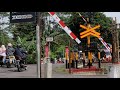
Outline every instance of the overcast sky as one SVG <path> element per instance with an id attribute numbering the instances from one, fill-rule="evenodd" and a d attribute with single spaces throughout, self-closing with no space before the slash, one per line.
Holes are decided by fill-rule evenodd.
<path id="1" fill-rule="evenodd" d="M 104 13 L 107 17 L 111 17 L 115 18 L 116 16 L 117 20 L 117 23 L 120 23 L 120 12 L 104 12 Z"/>

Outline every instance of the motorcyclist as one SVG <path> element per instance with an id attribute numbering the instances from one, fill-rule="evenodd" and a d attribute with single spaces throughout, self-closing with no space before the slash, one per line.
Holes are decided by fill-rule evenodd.
<path id="1" fill-rule="evenodd" d="M 20 60 L 20 63 L 24 64 L 27 54 L 27 51 L 26 51 L 22 48 L 20 44 L 19 43 L 15 49 L 14 55 L 15 55 L 16 60 Z"/>
<path id="2" fill-rule="evenodd" d="M 10 42 L 9 44 L 8 42 L 8 45 L 6 49 L 6 53 L 8 58 L 10 59 L 10 63 L 14 62 L 15 60 L 14 54 L 15 50 Z"/>

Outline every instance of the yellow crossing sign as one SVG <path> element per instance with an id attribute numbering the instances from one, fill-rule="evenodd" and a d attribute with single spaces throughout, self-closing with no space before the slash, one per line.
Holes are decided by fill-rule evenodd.
<path id="1" fill-rule="evenodd" d="M 82 28 L 87 30 L 81 33 L 80 34 L 81 39 L 82 38 L 86 37 L 90 35 L 94 36 L 98 38 L 100 38 L 100 33 L 96 32 L 95 29 L 97 29 L 101 26 L 99 25 L 98 25 L 92 28 L 89 26 L 87 27 L 83 25 L 80 25 L 81 29 Z"/>

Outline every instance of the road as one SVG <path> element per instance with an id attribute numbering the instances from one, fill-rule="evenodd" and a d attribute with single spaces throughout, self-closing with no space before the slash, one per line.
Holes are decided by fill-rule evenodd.
<path id="1" fill-rule="evenodd" d="M 37 69 L 36 71 L 37 65 L 35 64 L 30 64 L 32 65 L 27 65 L 28 67 L 29 68 L 25 71 L 19 72 L 18 73 L 17 68 L 13 67 L 11 68 L 6 68 L 6 66 L 0 67 L 0 78 L 37 78 Z M 53 64 L 52 68 L 53 66 L 52 78 L 107 78 L 107 76 L 105 75 L 71 75 L 66 73 L 65 75 L 65 73 L 55 72 L 56 67 L 59 67 L 63 65 L 64 64 Z M 42 65 L 42 78 L 44 78 L 44 65 Z"/>

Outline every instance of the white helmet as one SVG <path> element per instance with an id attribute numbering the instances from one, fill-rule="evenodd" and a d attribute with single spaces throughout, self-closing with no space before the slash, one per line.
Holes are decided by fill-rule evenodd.
<path id="1" fill-rule="evenodd" d="M 12 46 L 12 44 L 10 43 L 8 43 L 8 46 Z"/>

